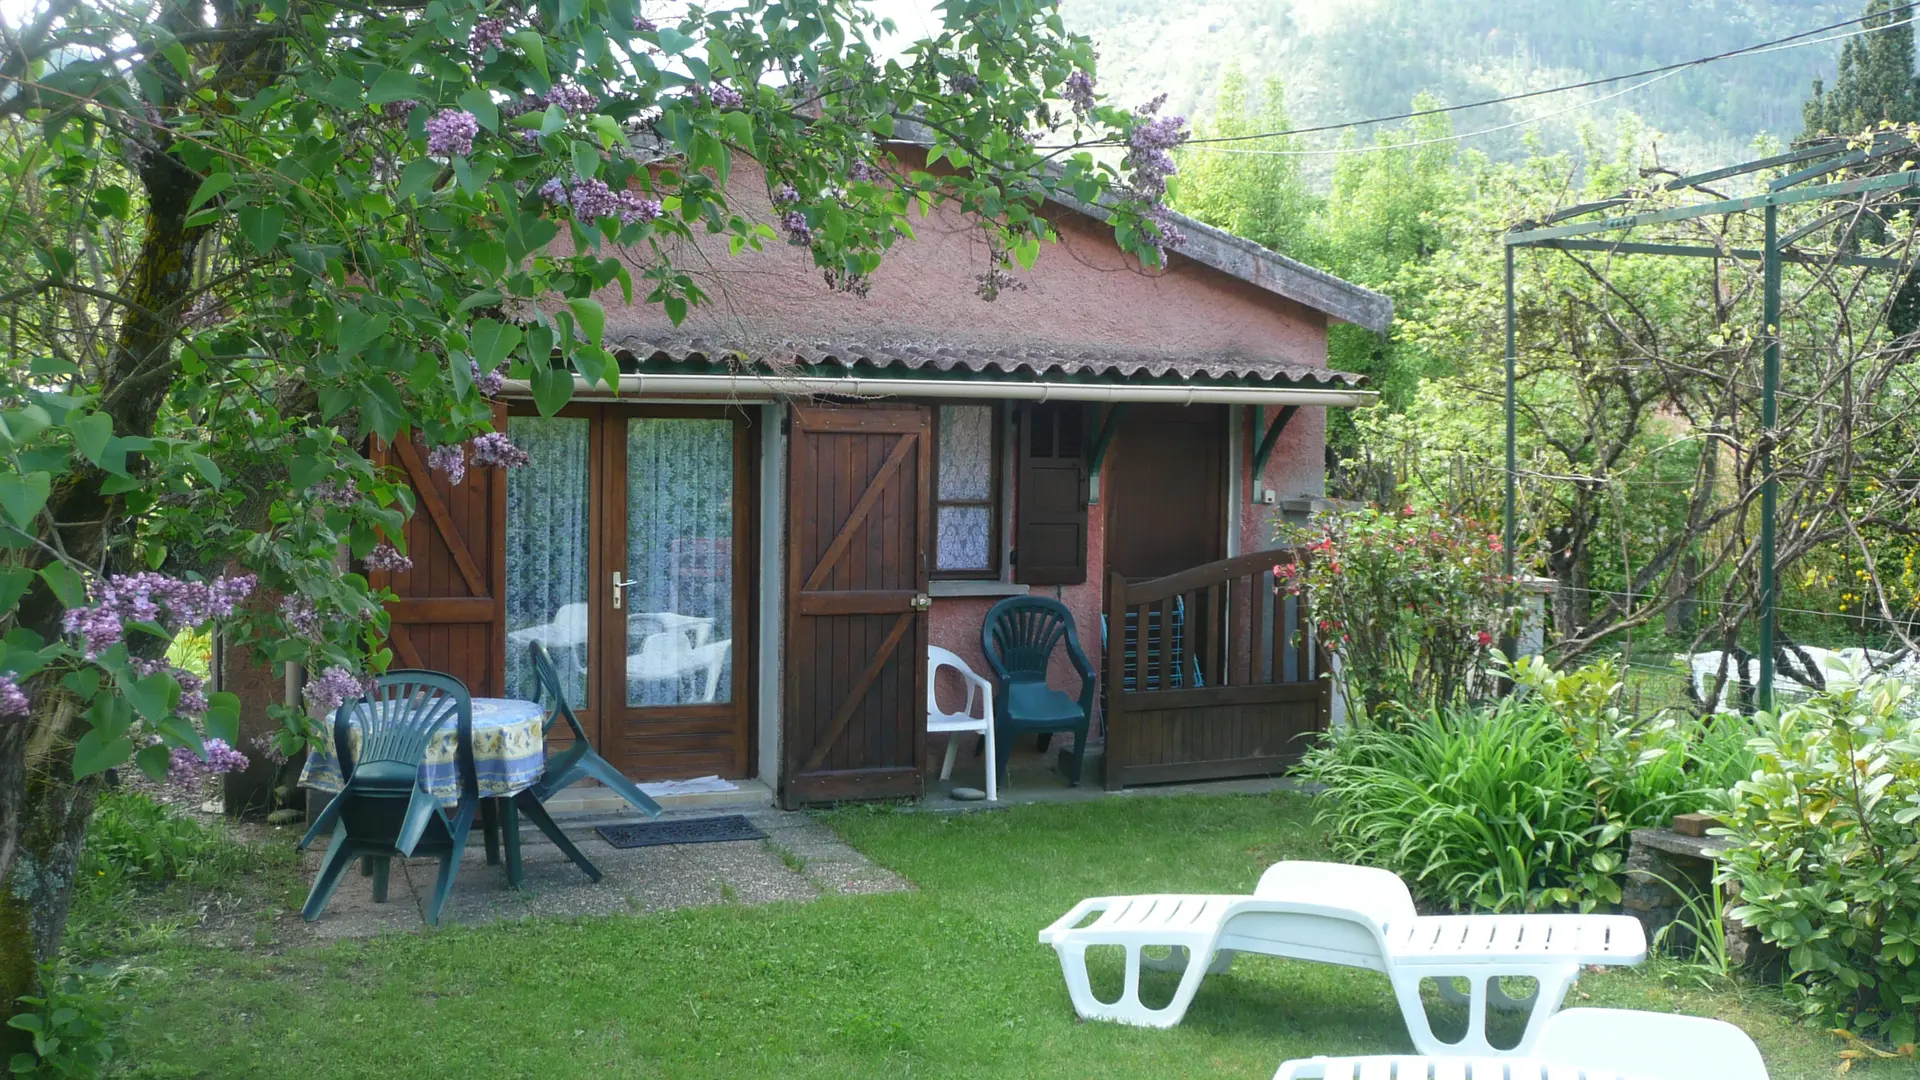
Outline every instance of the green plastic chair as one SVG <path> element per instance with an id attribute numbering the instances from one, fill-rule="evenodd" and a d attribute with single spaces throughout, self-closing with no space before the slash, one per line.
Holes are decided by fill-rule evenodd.
<path id="1" fill-rule="evenodd" d="M 597 780 L 650 818 L 657 818 L 663 812 L 659 804 L 593 750 L 583 727 L 567 702 L 566 694 L 545 645 L 535 642 L 529 648 L 537 685 L 537 698 L 552 700 L 553 709 L 546 720 L 544 730 L 548 732 L 562 719 L 572 731 L 573 744 L 547 759 L 540 781 L 515 796 L 510 806 L 525 813 L 546 836 L 594 881 L 601 880 L 601 872 L 568 840 L 542 805 L 557 793 L 582 778 Z M 518 859 L 514 857 L 515 825 L 510 819 L 506 826 L 509 849 L 509 871 L 518 885 Z"/>
<path id="2" fill-rule="evenodd" d="M 983 652 L 1000 685 L 995 697 L 996 768 L 1002 777 L 1015 739 L 1022 734 L 1072 732 L 1076 737 L 1068 785 L 1079 783 L 1096 687 L 1095 672 L 1079 644 L 1072 616 L 1063 603 L 1042 597 L 1020 596 L 1002 600 L 988 611 L 982 630 Z M 1069 660 L 1082 679 L 1078 699 L 1047 686 L 1047 671 L 1053 651 L 1064 640 Z"/>
<path id="3" fill-rule="evenodd" d="M 472 708 L 469 693 L 460 681 L 439 672 L 400 669 L 377 677 L 372 692 L 335 710 L 334 742 L 344 786 L 315 820 L 298 847 L 303 850 L 330 827 L 334 834 L 301 914 L 312 922 L 322 913 L 347 869 L 358 859 L 370 863 L 375 901 L 385 901 L 391 862 L 394 857 L 437 856 L 441 866 L 427 913 L 427 923 L 437 925 L 457 872 L 479 804 L 472 738 Z M 450 813 L 421 783 L 428 742 L 449 722 L 456 724 L 456 767 L 460 797 Z M 349 732 L 357 719 L 361 742 L 356 755 Z"/>

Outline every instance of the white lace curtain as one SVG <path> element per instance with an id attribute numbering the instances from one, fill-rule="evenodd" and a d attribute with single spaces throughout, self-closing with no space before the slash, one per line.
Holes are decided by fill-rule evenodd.
<path id="1" fill-rule="evenodd" d="M 508 471 L 506 618 L 508 634 L 506 665 L 508 696 L 532 700 L 538 691 L 528 651 L 529 643 L 540 642 L 548 647 L 571 705 L 579 709 L 587 704 L 587 609 L 589 534 L 588 419 L 577 417 L 534 417 L 510 416 L 507 430 L 513 442 L 529 454 L 530 464 Z"/>
<path id="2" fill-rule="evenodd" d="M 628 529 L 627 576 L 636 583 L 627 590 L 627 699 L 630 706 L 661 706 L 724 702 L 730 700 L 732 655 L 733 423 L 724 419 L 637 418 L 627 421 Z"/>

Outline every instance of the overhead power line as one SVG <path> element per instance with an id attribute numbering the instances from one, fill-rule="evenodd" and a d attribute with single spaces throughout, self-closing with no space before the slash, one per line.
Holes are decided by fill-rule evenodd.
<path id="1" fill-rule="evenodd" d="M 1417 143 L 1453 141 L 1512 128 L 1620 96 L 1687 69 L 1739 57 L 1827 43 L 1913 24 L 1913 17 L 1827 37 L 1820 36 L 1874 19 L 1913 11 L 1920 6 L 1920 1 L 1736 49 L 1670 64 L 1558 86 L 1460 104 L 1272 132 L 1190 139 L 1185 145 L 1198 149 L 1234 152 L 1213 144 L 1252 141 L 1341 130 L 1456 112 L 1519 101 L 1651 76 L 1647 81 L 1621 91 L 1549 114 L 1491 128 Z M 1262 150 L 1237 152 L 1290 156 L 1367 151 L 1375 147 L 1310 151 L 1290 150 Z"/>

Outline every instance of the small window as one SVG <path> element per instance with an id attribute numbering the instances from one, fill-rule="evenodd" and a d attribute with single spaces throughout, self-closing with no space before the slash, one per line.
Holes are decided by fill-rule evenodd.
<path id="1" fill-rule="evenodd" d="M 934 524 L 935 548 L 933 576 L 947 578 L 996 578 L 1000 572 L 999 493 L 999 409 L 992 405 L 942 405 L 936 410 L 934 476 Z"/>

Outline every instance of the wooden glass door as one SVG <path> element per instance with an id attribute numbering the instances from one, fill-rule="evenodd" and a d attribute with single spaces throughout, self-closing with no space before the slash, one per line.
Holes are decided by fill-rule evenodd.
<path id="1" fill-rule="evenodd" d="M 533 460 L 508 476 L 506 539 L 507 682 L 510 695 L 532 696 L 527 644 L 537 641 L 549 648 L 567 693 L 602 755 L 632 778 L 650 780 L 710 775 L 737 778 L 751 774 L 750 708 L 752 557 L 757 533 L 752 514 L 752 432 L 745 414 L 720 407 L 577 404 L 550 418 L 517 414 L 509 418 L 508 432 Z"/>

